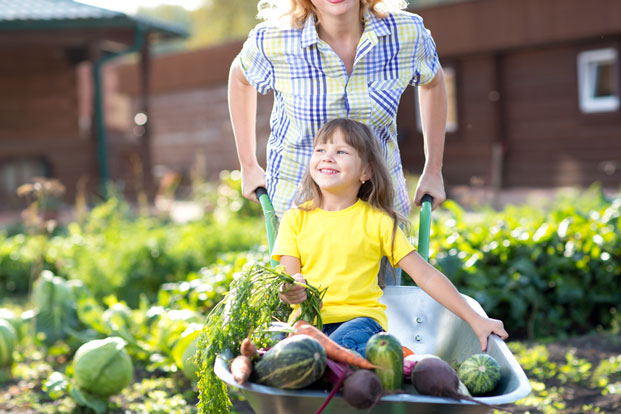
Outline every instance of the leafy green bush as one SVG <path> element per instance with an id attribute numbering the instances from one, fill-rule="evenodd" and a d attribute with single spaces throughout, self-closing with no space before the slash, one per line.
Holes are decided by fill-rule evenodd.
<path id="1" fill-rule="evenodd" d="M 442 212 L 434 215 L 430 247 L 433 264 L 442 270 L 462 292 L 475 298 L 491 316 L 502 319 L 510 332 L 517 337 L 536 337 L 589 331 L 596 327 L 610 328 L 621 302 L 620 278 L 621 270 L 621 198 L 607 201 L 597 189 L 592 189 L 581 196 L 559 197 L 547 211 L 528 206 L 517 207 L 511 206 L 500 212 L 486 211 L 479 214 L 470 214 L 453 202 L 447 201 Z"/>
<path id="2" fill-rule="evenodd" d="M 18 235 L 7 237 L 0 234 L 0 294 L 27 294 L 32 268 L 39 263 L 43 269 L 47 269 L 64 278 L 81 280 L 99 300 L 112 293 L 134 308 L 141 293 L 153 300 L 162 283 L 184 281 L 189 274 L 215 262 L 219 255 L 229 252 L 247 251 L 263 243 L 263 223 L 255 218 L 237 218 L 233 216 L 224 221 L 218 220 L 212 215 L 198 221 L 182 224 L 178 224 L 150 217 L 134 215 L 128 205 L 118 198 L 113 197 L 94 208 L 83 225 L 71 222 L 65 234 L 47 238 L 43 235 Z"/>
<path id="3" fill-rule="evenodd" d="M 621 269 L 621 197 L 609 201 L 595 188 L 581 195 L 574 194 L 558 197 L 543 208 L 510 206 L 499 212 L 488 209 L 470 212 L 448 200 L 432 217 L 431 262 L 447 274 L 462 292 L 475 298 L 491 316 L 502 319 L 514 338 L 584 332 L 599 326 L 610 329 L 618 323 L 621 292 L 618 288 Z M 142 294 L 149 302 L 176 309 L 187 308 L 206 311 L 219 301 L 229 285 L 233 272 L 247 261 L 264 257 L 264 225 L 256 206 L 239 199 L 239 183 L 234 173 L 223 174 L 220 186 L 206 207 L 208 214 L 201 220 L 182 224 L 134 214 L 128 204 L 115 197 L 95 207 L 83 223 L 74 223 L 52 236 L 19 234 L 12 236 L 0 233 L 0 295 L 26 294 L 33 269 L 47 269 L 64 278 L 81 280 L 99 301 L 111 294 L 135 309 Z M 416 234 L 417 216 L 411 220 Z"/>
<path id="4" fill-rule="evenodd" d="M 97 216 L 82 227 L 74 224 L 69 227 L 69 243 L 65 240 L 52 241 L 48 259 L 58 246 L 58 256 L 65 260 L 62 267 L 65 277 L 82 280 L 99 299 L 112 293 L 132 307 L 137 306 L 139 294 L 146 294 L 152 300 L 162 283 L 183 281 L 189 273 L 215 262 L 218 256 L 225 252 L 248 250 L 261 242 L 261 223 L 256 220 L 233 220 L 226 222 L 215 221 L 211 218 L 185 224 L 162 223 L 155 219 L 147 217 L 130 218 L 114 217 L 99 222 Z M 96 207 L 91 216 L 96 216 L 100 207 Z"/>

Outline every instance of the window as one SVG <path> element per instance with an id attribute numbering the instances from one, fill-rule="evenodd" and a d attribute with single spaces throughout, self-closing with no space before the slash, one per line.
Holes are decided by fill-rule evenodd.
<path id="1" fill-rule="evenodd" d="M 620 104 L 618 77 L 619 70 L 618 63 L 618 53 L 616 49 L 612 48 L 602 49 L 587 51 L 578 54 L 577 62 L 578 64 L 578 88 L 580 109 L 586 113 L 614 111 L 618 109 Z"/>
<path id="2" fill-rule="evenodd" d="M 447 113 L 446 132 L 453 132 L 457 131 L 458 127 L 457 91 L 457 87 L 455 71 L 452 67 L 443 67 L 447 94 Z M 422 126 L 418 95 L 418 90 L 416 87 L 415 100 L 417 123 L 418 132 L 422 131 Z"/>
<path id="3" fill-rule="evenodd" d="M 14 196 L 17 189 L 20 185 L 31 182 L 34 177 L 44 177 L 49 175 L 49 169 L 47 164 L 43 159 L 30 158 L 28 159 L 23 159 L 0 161 L 0 193 L 4 196 Z"/>

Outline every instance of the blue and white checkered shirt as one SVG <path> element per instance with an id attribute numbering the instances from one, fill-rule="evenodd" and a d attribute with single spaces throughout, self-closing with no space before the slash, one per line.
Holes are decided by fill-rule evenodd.
<path id="1" fill-rule="evenodd" d="M 436 74 L 439 64 L 434 41 L 420 16 L 406 12 L 394 12 L 382 20 L 368 11 L 365 16 L 364 31 L 357 47 L 352 73 L 348 76 L 344 63 L 328 44 L 319 38 L 312 15 L 301 30 L 261 23 L 252 30 L 238 57 L 243 74 L 260 94 L 274 90 L 274 105 L 270 121 L 271 133 L 267 146 L 267 164 L 266 173 L 267 189 L 279 217 L 290 208 L 298 185 L 306 169 L 312 153 L 313 137 L 324 122 L 336 118 L 349 118 L 368 124 L 381 142 L 395 189 L 395 209 L 407 217 L 410 205 L 397 142 L 396 114 L 401 95 L 408 85 L 416 86 L 430 82 Z"/>

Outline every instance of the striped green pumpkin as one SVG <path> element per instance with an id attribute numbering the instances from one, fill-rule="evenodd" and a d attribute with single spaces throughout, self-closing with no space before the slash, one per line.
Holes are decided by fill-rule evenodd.
<path id="1" fill-rule="evenodd" d="M 323 375 L 326 365 L 326 354 L 322 345 L 316 340 L 306 335 L 295 335 L 281 341 L 265 353 L 261 359 L 255 365 L 254 370 L 257 377 L 257 383 L 284 389 L 298 389 L 306 387 L 316 381 Z"/>
<path id="2" fill-rule="evenodd" d="M 459 378 L 468 389 L 473 396 L 486 394 L 492 391 L 496 386 L 500 380 L 501 376 L 501 372 L 499 364 L 494 358 L 487 354 L 476 354 L 467 358 L 460 366 L 458 372 Z"/>
<path id="3" fill-rule="evenodd" d="M 12 354 L 17 342 L 17 335 L 12 325 L 7 321 L 3 319 L 0 319 L 0 367 L 6 367 L 11 365 L 13 360 Z"/>

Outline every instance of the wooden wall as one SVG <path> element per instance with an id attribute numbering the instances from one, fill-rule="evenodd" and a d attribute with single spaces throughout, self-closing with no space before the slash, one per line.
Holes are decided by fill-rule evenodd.
<path id="1" fill-rule="evenodd" d="M 242 41 L 236 41 L 222 45 L 154 58 L 151 83 L 152 98 L 150 105 L 151 149 L 152 162 L 157 171 L 170 170 L 181 173 L 187 177 L 198 161 L 204 162 L 205 168 L 201 173 L 215 179 L 222 169 L 238 169 L 239 165 L 228 111 L 227 90 L 228 71 L 234 58 L 241 49 Z M 270 95 L 258 96 L 257 143 L 258 156 L 262 163 L 265 159 L 265 149 L 269 132 L 269 119 L 274 98 Z M 132 97 L 132 111 L 137 112 L 138 73 L 136 64 L 119 65 L 118 72 L 121 91 Z"/>
<path id="2" fill-rule="evenodd" d="M 78 123 L 78 95 L 75 69 L 61 48 L 46 46 L 13 46 L 2 45 L 0 54 L 0 165 L 17 159 L 32 158 L 44 159 L 49 164 L 51 176 L 61 180 L 67 189 L 66 198 L 71 201 L 75 194 L 75 187 L 80 177 L 93 175 L 96 170 L 94 144 L 89 137 L 80 137 Z M 1 194 L 0 209 L 14 207 L 21 204 L 12 194 Z"/>
<path id="3" fill-rule="evenodd" d="M 496 124 L 494 120 L 494 104 L 489 98 L 489 92 L 494 89 L 493 82 L 493 72 L 494 64 L 492 56 L 479 56 L 472 59 L 460 61 L 448 61 L 456 72 L 458 87 L 457 96 L 458 130 L 446 134 L 443 172 L 446 186 L 478 184 L 482 181 L 489 182 L 491 154 L 491 146 L 496 136 Z M 404 137 L 400 144 L 404 168 L 415 176 L 422 172 L 424 164 L 423 137 L 417 127 L 415 117 L 415 93 L 413 88 L 408 88 L 402 97 L 399 109 L 397 123 Z"/>
<path id="4" fill-rule="evenodd" d="M 596 181 L 608 187 L 618 187 L 621 183 L 621 115 L 619 111 L 595 114 L 582 114 L 578 106 L 576 55 L 583 47 L 564 45 L 557 47 L 516 52 L 506 56 L 503 66 L 508 118 L 508 137 L 509 145 L 507 157 L 506 186 L 567 186 L 574 185 L 587 186 Z M 609 47 L 609 43 L 592 44 L 592 48 Z M 611 163 L 617 167 L 615 172 L 605 167 Z M 535 67 L 537 75 L 533 76 Z"/>
<path id="5" fill-rule="evenodd" d="M 454 68 L 457 76 L 459 130 L 447 134 L 444 162 L 445 181 L 447 185 L 491 185 L 493 173 L 492 164 L 492 148 L 495 142 L 502 146 L 504 158 L 501 185 L 506 188 L 527 187 L 588 186 L 595 182 L 617 190 L 621 183 L 621 111 L 595 114 L 583 114 L 578 107 L 577 55 L 586 50 L 612 47 L 621 52 L 621 2 L 614 0 L 594 0 L 590 2 L 574 0 L 474 0 L 469 2 L 425 8 L 418 10 L 435 39 L 442 64 Z M 423 138 L 407 117 L 415 109 L 410 105 L 411 97 L 404 96 L 399 113 L 399 125 L 403 126 L 406 119 L 409 139 L 417 146 Z M 404 164 L 409 171 L 421 172 L 423 164 L 421 155 L 408 148 L 404 152 Z M 621 65 L 618 61 L 617 83 L 621 85 Z"/>
<path id="6" fill-rule="evenodd" d="M 443 169 L 446 187 L 466 185 L 490 186 L 499 178 L 503 187 L 552 187 L 570 185 L 588 186 L 596 180 L 609 188 L 617 188 L 621 182 L 621 111 L 594 115 L 581 114 L 578 107 L 576 58 L 579 52 L 592 48 L 617 47 L 621 51 L 621 11 L 621 1 L 615 0 L 475 0 L 467 2 L 443 5 L 417 10 L 434 36 L 442 64 L 453 68 L 456 74 L 458 130 L 447 134 Z M 242 40 L 210 48 L 155 58 L 151 88 L 153 94 L 151 121 L 153 162 L 186 173 L 200 154 L 206 158 L 209 175 L 215 175 L 221 169 L 239 168 L 226 104 L 226 83 L 230 63 L 241 47 Z M 413 88 L 407 88 L 397 114 L 404 168 L 411 173 L 421 174 L 424 163 L 422 136 L 416 126 Z M 268 133 L 272 99 L 260 96 L 258 108 L 258 148 L 264 150 Z M 121 90 L 134 98 L 137 93 L 137 69 L 132 64 L 120 68 Z M 503 163 L 501 174 L 497 175 L 493 165 L 494 147 L 502 149 Z"/>

